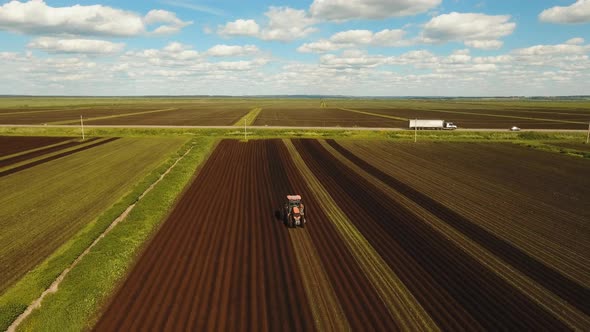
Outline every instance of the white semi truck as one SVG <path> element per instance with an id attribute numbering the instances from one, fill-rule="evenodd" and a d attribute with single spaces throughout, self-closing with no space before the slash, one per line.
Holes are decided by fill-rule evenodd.
<path id="1" fill-rule="evenodd" d="M 444 120 L 430 120 L 414 119 L 410 119 L 409 124 L 409 129 L 421 129 L 444 130 L 452 130 L 457 129 L 457 126 L 451 122 L 448 122 Z"/>

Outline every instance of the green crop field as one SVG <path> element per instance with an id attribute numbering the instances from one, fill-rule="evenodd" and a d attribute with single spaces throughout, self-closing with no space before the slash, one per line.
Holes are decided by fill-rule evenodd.
<path id="1" fill-rule="evenodd" d="M 150 171 L 178 149 L 186 140 L 185 138 L 124 138 L 55 160 L 0 178 L 0 229 L 0 293 L 45 258 L 86 224 L 98 216 L 101 212 L 114 204 Z"/>

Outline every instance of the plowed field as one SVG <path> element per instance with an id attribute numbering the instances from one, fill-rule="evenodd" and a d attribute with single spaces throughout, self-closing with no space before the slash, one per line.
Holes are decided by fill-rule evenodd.
<path id="1" fill-rule="evenodd" d="M 72 139 L 67 137 L 36 137 L 32 136 L 30 137 L 0 136 L 0 157 L 3 157 L 22 152 L 66 141 Z"/>
<path id="2" fill-rule="evenodd" d="M 404 121 L 396 120 L 340 110 L 335 108 L 303 108 L 295 109 L 276 106 L 269 106 L 271 107 L 263 108 L 253 125 L 262 126 L 266 125 L 273 126 L 293 126 L 316 127 L 369 127 L 380 128 L 385 127 L 404 128 L 408 124 Z"/>
<path id="3" fill-rule="evenodd" d="M 577 275 L 567 263 L 556 264 L 542 252 L 535 250 L 535 238 L 522 236 L 509 237 L 492 226 L 495 215 L 469 215 L 455 204 L 448 204 L 431 190 L 407 183 L 407 179 L 383 168 L 387 159 L 371 158 L 370 147 L 312 140 L 236 142 L 222 141 L 148 246 L 102 315 L 96 330 L 144 330 L 149 328 L 195 330 L 384 330 L 416 329 L 471 330 L 558 330 L 590 327 L 589 293 L 583 270 L 589 268 L 585 251 L 576 251 L 589 246 L 588 240 L 581 236 L 569 247 L 553 246 L 553 253 L 567 248 L 580 257 Z M 306 205 L 308 223 L 305 228 L 287 229 L 279 217 L 283 198 L 290 193 L 302 194 Z M 563 235 L 576 230 L 573 221 L 557 230 Z M 535 152 L 533 159 L 552 158 L 551 154 Z M 553 176 L 550 170 L 540 168 L 535 171 L 547 177 Z M 570 205 L 563 210 L 574 215 L 580 211 Z M 527 194 L 525 190 L 519 197 L 527 205 Z M 578 226 L 578 231 L 586 232 L 587 226 Z"/>

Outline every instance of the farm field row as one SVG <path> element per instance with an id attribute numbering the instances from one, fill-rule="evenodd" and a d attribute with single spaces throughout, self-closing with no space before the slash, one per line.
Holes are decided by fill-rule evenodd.
<path id="1" fill-rule="evenodd" d="M 185 142 L 185 138 L 167 139 L 141 138 L 92 138 L 85 141 L 69 138 L 2 137 L 0 147 L 5 145 L 11 147 L 0 151 L 4 156 L 0 164 L 0 229 L 0 293 L 42 261 L 73 235 L 93 220 L 106 209 L 112 206 L 149 172 L 176 151 Z M 15 152 L 15 146 L 21 150 Z"/>
<path id="2" fill-rule="evenodd" d="M 403 330 L 412 329 L 526 330 L 578 328 L 590 328 L 588 238 L 587 216 L 582 198 L 587 194 L 588 183 L 576 183 L 568 188 L 555 188 L 556 201 L 542 195 L 552 183 L 582 178 L 588 162 L 505 144 L 430 143 L 413 145 L 393 143 L 295 139 L 289 140 L 221 141 L 144 252 L 102 314 L 95 330 L 131 329 L 262 330 Z M 286 195 L 296 193 L 304 197 L 308 222 L 305 228 L 287 229 L 279 216 Z M 489 170 L 490 159 L 499 158 L 497 170 Z M 547 179 L 546 184 L 524 185 L 538 178 Z M 467 157 L 474 161 L 468 165 L 463 162 Z M 548 167 L 549 160 L 560 167 Z"/>
<path id="3" fill-rule="evenodd" d="M 22 101 L 5 100 L 5 108 L 0 102 L 0 124 L 59 124 L 78 125 L 81 114 L 88 124 L 103 125 L 167 125 L 174 126 L 193 125 L 212 126 L 233 125 L 253 109 L 261 109 L 252 124 L 262 126 L 345 127 L 374 127 L 407 128 L 407 118 L 424 118 L 442 119 L 456 123 L 461 128 L 476 128 L 507 129 L 513 126 L 518 126 L 524 129 L 586 129 L 590 120 L 590 102 L 584 101 L 543 102 L 521 101 L 460 101 L 448 100 L 326 99 L 216 98 L 174 99 L 156 98 L 122 99 L 86 99 L 48 99 L 45 106 L 24 106 Z M 39 103 L 44 105 L 42 100 L 31 100 Z M 359 112 L 344 111 L 343 109 L 354 110 Z"/>

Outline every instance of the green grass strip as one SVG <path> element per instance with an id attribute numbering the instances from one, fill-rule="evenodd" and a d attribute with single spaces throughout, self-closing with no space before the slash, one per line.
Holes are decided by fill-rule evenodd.
<path id="1" fill-rule="evenodd" d="M 17 157 L 23 155 L 35 152 L 40 151 L 67 144 L 76 141 L 80 142 L 82 140 L 78 140 L 72 139 L 73 140 L 68 140 L 50 145 L 43 146 L 41 147 L 23 151 L 9 155 L 2 157 L 0 157 L 0 161 L 1 161 Z"/>
<path id="2" fill-rule="evenodd" d="M 254 108 L 251 110 L 244 116 L 235 123 L 234 122 L 234 126 L 244 126 L 244 124 L 248 126 L 249 126 L 253 125 L 256 119 L 262 110 L 262 108 Z"/>
<path id="3" fill-rule="evenodd" d="M 99 217 L 88 224 L 79 232 L 57 250 L 42 263 L 28 273 L 20 280 L 0 295 L 0 331 L 6 330 L 15 319 L 55 280 L 63 270 L 67 267 L 130 205 L 136 202 L 140 196 L 152 183 L 156 181 L 163 172 L 168 169 L 177 158 L 189 148 L 188 143 L 174 156 L 153 171 L 135 186 L 133 190 Z M 200 151 L 206 151 L 212 144 L 210 140 L 204 138 L 199 140 L 195 140 L 198 145 L 187 157 L 196 154 Z M 162 200 L 170 199 L 170 194 L 174 199 L 175 195 L 172 191 L 163 193 Z M 186 169 L 187 165 L 183 165 L 187 173 L 191 171 Z M 156 201 L 155 207 L 161 207 Z M 158 189 L 154 188 L 153 193 Z M 181 166 L 180 162 L 177 167 Z"/>
<path id="4" fill-rule="evenodd" d="M 379 117 L 392 119 L 397 120 L 405 121 L 409 121 L 409 119 L 407 118 L 399 117 L 388 115 L 374 113 L 363 111 L 351 109 L 343 108 L 339 108 L 340 110 L 357 113 L 362 114 Z"/>
<path id="5" fill-rule="evenodd" d="M 414 141 L 414 130 L 372 130 L 322 129 L 248 128 L 248 139 L 284 138 L 321 138 L 373 140 Z M 582 141 L 586 139 L 586 134 L 582 131 L 545 131 L 539 132 L 531 131 L 511 132 L 506 130 L 496 131 L 425 131 L 418 131 L 418 140 L 423 141 L 486 141 L 543 140 L 557 140 Z M 100 137 L 208 137 L 238 139 L 243 139 L 244 132 L 238 128 L 225 129 L 207 128 L 150 128 L 90 127 L 85 129 L 87 136 Z M 80 136 L 80 128 L 76 127 L 0 127 L 0 135 L 9 136 Z"/>
<path id="6" fill-rule="evenodd" d="M 105 116 L 88 118 L 84 119 L 84 122 L 89 122 L 97 120 L 109 119 L 123 117 L 155 113 L 173 111 L 178 109 L 176 108 L 168 108 L 164 109 L 154 110 L 148 111 L 144 111 L 131 113 L 127 113 Z M 80 119 L 74 120 L 68 120 L 52 122 L 48 122 L 48 124 L 58 125 L 71 124 L 76 124 L 80 123 Z"/>
<path id="7" fill-rule="evenodd" d="M 520 141 L 514 142 L 514 143 L 525 147 L 547 152 L 563 154 L 565 155 L 587 159 L 590 159 L 590 152 L 571 148 L 562 147 L 555 145 L 553 145 L 549 142 L 540 142 Z"/>
<path id="8" fill-rule="evenodd" d="M 168 213 L 183 190 L 193 177 L 197 168 L 206 158 L 214 145 L 215 140 L 208 138 L 193 139 L 190 145 L 194 147 L 151 191 L 140 200 L 128 216 L 100 241 L 96 245 L 70 272 L 61 283 L 57 292 L 46 297 L 40 308 L 36 310 L 19 326 L 18 330 L 31 331 L 77 331 L 90 329 L 98 320 L 101 309 L 107 304 L 109 299 L 128 272 L 145 243 L 155 232 Z M 185 146 L 177 155 L 160 167 L 139 185 L 134 192 L 103 215 L 94 225 L 90 226 L 70 243 L 76 249 L 68 257 L 69 264 L 130 205 L 136 201 L 140 194 L 159 178 L 189 146 Z M 20 306 L 12 306 L 12 317 L 32 301 L 31 296 L 29 301 L 19 300 Z M 10 297 L 14 302 L 20 298 L 14 291 Z M 59 269 L 54 276 L 59 275 L 63 269 Z M 61 253 L 53 256 L 61 257 L 66 253 Z"/>

